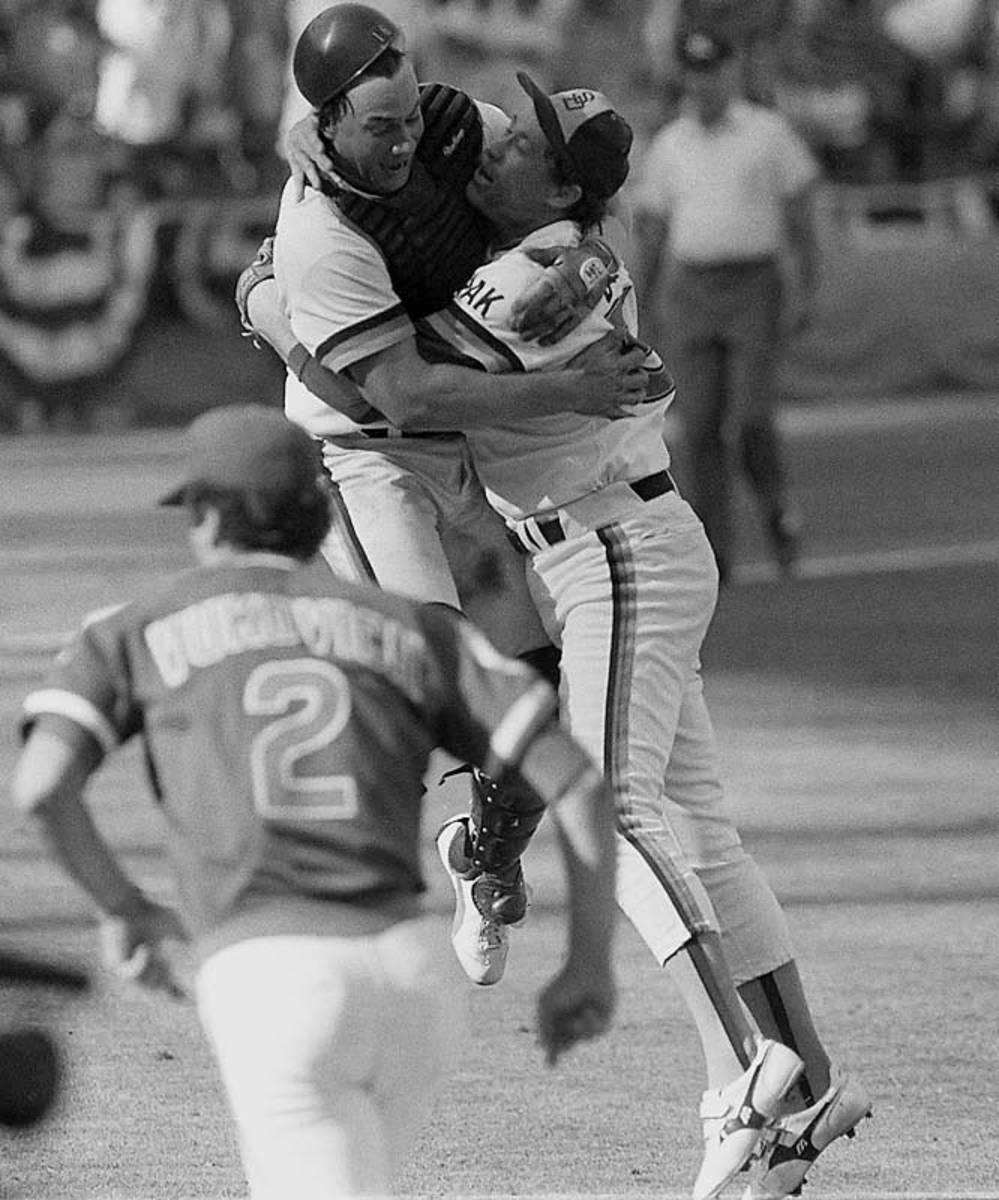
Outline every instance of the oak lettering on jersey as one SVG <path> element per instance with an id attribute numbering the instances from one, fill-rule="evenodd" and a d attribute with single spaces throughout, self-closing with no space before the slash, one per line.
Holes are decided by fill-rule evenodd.
<path id="1" fill-rule="evenodd" d="M 488 319 L 490 309 L 493 304 L 504 299 L 504 294 L 500 292 L 478 277 L 473 276 L 469 281 L 457 294 L 458 301 L 463 302 L 484 319 Z"/>

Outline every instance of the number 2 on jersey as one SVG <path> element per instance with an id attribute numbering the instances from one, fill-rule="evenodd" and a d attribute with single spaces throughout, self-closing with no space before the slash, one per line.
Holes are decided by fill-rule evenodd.
<path id="1" fill-rule="evenodd" d="M 344 673 L 331 663 L 311 658 L 299 659 L 267 662 L 255 668 L 247 679 L 243 694 L 243 706 L 248 715 L 274 716 L 253 739 L 251 750 L 251 776 L 255 808 L 264 817 L 287 820 L 345 820 L 354 817 L 358 810 L 356 779 L 350 774 L 326 774 L 316 770 L 299 772 L 301 760 L 330 749 L 347 725 L 352 707 L 349 686 Z"/>

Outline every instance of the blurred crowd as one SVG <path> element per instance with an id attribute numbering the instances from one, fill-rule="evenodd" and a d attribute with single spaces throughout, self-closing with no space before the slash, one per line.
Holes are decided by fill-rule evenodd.
<path id="1" fill-rule="evenodd" d="M 861 183 L 912 182 L 999 168 L 999 4 L 994 0 L 746 0 L 670 0 L 652 5 L 646 21 L 647 41 L 660 68 L 656 79 L 668 95 L 676 75 L 669 49 L 678 25 L 705 18 L 744 49 L 746 93 L 781 110 L 807 139 L 833 181 Z"/>
<path id="2" fill-rule="evenodd" d="M 54 411 L 80 412 L 128 354 L 141 323 L 165 308 L 207 328 L 231 328 L 231 284 L 271 221 L 284 166 L 278 152 L 291 32 L 324 5 L 314 0 L 0 0 L 0 431 L 43 426 Z M 782 109 L 808 139 L 832 183 L 910 182 L 999 170 L 999 0 L 389 0 L 376 4 L 406 28 L 421 77 L 448 80 L 500 105 L 510 99 L 514 67 L 525 67 L 552 88 L 587 80 L 599 83 L 631 117 L 641 144 L 673 111 L 679 99 L 674 44 L 685 23 L 708 24 L 741 48 L 747 94 Z"/>

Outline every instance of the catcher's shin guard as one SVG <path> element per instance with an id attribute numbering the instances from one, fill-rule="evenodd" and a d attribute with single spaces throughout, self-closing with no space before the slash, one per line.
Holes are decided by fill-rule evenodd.
<path id="1" fill-rule="evenodd" d="M 473 866 L 490 873 L 501 874 L 515 866 L 529 843 L 545 811 L 545 804 L 527 784 L 515 777 L 506 776 L 501 782 L 495 782 L 476 768 L 472 768 L 472 801 L 470 811 L 471 859 Z"/>

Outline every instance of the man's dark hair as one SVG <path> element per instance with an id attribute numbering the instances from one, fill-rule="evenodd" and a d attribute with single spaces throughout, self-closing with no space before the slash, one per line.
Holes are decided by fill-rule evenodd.
<path id="1" fill-rule="evenodd" d="M 321 486 L 304 487 L 298 496 L 273 498 L 263 492 L 226 489 L 193 483 L 185 490 L 185 502 L 197 521 L 201 520 L 207 507 L 212 507 L 219 515 L 219 539 L 240 550 L 269 552 L 289 556 L 305 563 L 317 553 L 330 527 L 332 517 L 328 496 Z"/>
<path id="2" fill-rule="evenodd" d="M 405 53 L 390 45 L 343 90 L 324 103 L 318 110 L 318 127 L 320 136 L 329 151 L 327 143 L 339 123 L 347 113 L 354 110 L 349 95 L 359 85 L 370 78 L 395 78 L 406 58 Z"/>
<path id="3" fill-rule="evenodd" d="M 575 204 L 564 213 L 564 218 L 574 221 L 585 231 L 599 226 L 607 214 L 610 199 L 590 193 L 568 166 L 563 164 L 557 156 L 551 154 L 552 168 L 555 180 L 560 185 L 575 185 L 582 188 L 582 194 Z"/>

